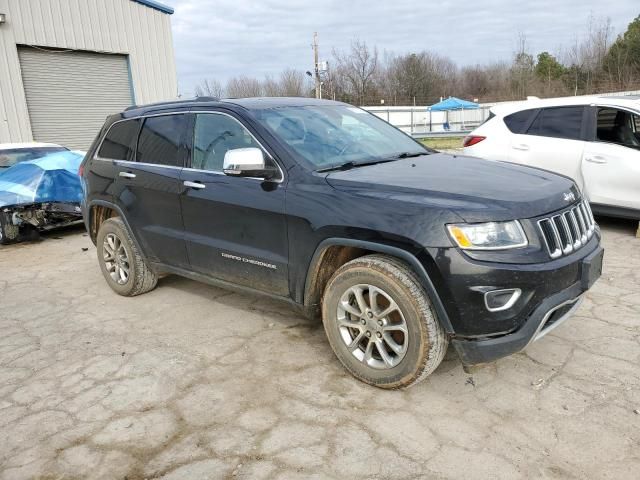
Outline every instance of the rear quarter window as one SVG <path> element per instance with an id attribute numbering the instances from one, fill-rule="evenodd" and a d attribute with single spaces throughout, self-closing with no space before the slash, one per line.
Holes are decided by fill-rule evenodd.
<path id="1" fill-rule="evenodd" d="M 135 147 L 140 123 L 140 119 L 133 119 L 119 122 L 112 124 L 103 140 L 98 152 L 99 157 L 107 159 L 133 161 L 135 157 Z"/>
<path id="2" fill-rule="evenodd" d="M 532 117 L 537 111 L 537 109 L 529 109 L 513 113 L 509 115 L 504 117 L 504 122 L 508 129 L 513 133 L 519 134 L 524 133 L 525 129 L 529 123 Z"/>

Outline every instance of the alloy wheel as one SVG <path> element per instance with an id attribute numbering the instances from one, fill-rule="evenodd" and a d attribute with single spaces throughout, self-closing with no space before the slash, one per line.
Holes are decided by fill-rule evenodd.
<path id="1" fill-rule="evenodd" d="M 111 277 L 117 284 L 122 285 L 126 284 L 129 278 L 130 270 L 130 265 L 126 250 L 120 238 L 112 232 L 106 235 L 103 244 L 103 258 L 107 271 Z"/>
<path id="2" fill-rule="evenodd" d="M 409 340 L 407 324 L 400 308 L 390 295 L 381 288 L 366 284 L 357 284 L 346 290 L 340 299 L 337 309 L 337 319 L 340 335 L 347 348 L 353 356 L 363 363 L 375 369 L 388 369 L 397 366 L 402 360 L 406 354 Z"/>

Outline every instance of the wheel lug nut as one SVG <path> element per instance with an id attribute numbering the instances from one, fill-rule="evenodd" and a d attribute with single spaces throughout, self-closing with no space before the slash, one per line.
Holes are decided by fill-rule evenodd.
<path id="1" fill-rule="evenodd" d="M 371 337 L 371 333 L 370 331 L 366 331 L 366 335 L 367 337 Z"/>
<path id="2" fill-rule="evenodd" d="M 366 324 L 366 320 L 364 319 L 362 319 L 361 322 L 362 325 L 365 325 Z"/>
<path id="3" fill-rule="evenodd" d="M 379 332 L 377 332 L 376 335 L 379 339 L 380 338 L 382 337 L 382 334 Z"/>
<path id="4" fill-rule="evenodd" d="M 378 324 L 379 326 L 383 326 L 383 324 L 382 320 L 378 320 Z"/>
<path id="5" fill-rule="evenodd" d="M 367 312 L 367 316 L 370 318 L 373 318 L 373 313 L 371 312 Z"/>

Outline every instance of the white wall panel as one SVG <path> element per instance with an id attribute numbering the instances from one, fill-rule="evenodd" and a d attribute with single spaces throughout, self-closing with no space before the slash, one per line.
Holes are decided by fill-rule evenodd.
<path id="1" fill-rule="evenodd" d="M 16 45 L 23 45 L 124 54 L 128 55 L 130 71 L 136 103 L 143 104 L 176 98 L 177 92 L 177 81 L 170 21 L 170 15 L 130 0 L 0 0 L 0 13 L 6 13 L 7 22 L 0 25 L 0 142 L 13 141 L 28 141 L 32 139 L 29 119 L 18 58 Z"/>

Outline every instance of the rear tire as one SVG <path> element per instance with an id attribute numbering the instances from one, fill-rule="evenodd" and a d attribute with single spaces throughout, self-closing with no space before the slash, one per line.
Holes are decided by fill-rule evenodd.
<path id="1" fill-rule="evenodd" d="M 102 272 L 109 286 L 118 294 L 124 296 L 136 296 L 147 292 L 155 288 L 158 278 L 156 273 L 149 267 L 136 246 L 121 218 L 116 217 L 105 220 L 100 226 L 96 240 L 98 259 Z"/>
<path id="2" fill-rule="evenodd" d="M 322 303 L 323 324 L 330 344 L 337 357 L 348 371 L 361 381 L 384 389 L 395 389 L 409 387 L 424 379 L 436 369 L 444 357 L 448 344 L 448 339 L 433 310 L 428 296 L 414 272 L 402 261 L 383 255 L 368 255 L 348 262 L 337 270 L 327 284 Z"/>

